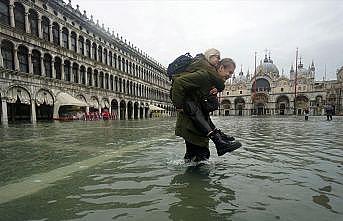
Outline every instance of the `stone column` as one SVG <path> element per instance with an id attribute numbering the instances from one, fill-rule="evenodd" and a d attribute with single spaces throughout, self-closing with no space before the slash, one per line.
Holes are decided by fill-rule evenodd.
<path id="1" fill-rule="evenodd" d="M 121 111 L 119 103 L 118 106 L 118 111 L 117 116 L 116 116 L 119 121 L 121 118 Z"/>
<path id="2" fill-rule="evenodd" d="M 76 47 L 76 51 L 74 52 L 79 53 L 79 48 L 78 41 L 79 35 L 80 34 L 76 33 L 76 42 L 75 43 Z"/>
<path id="3" fill-rule="evenodd" d="M 33 66 L 32 59 L 32 55 L 31 51 L 29 51 L 28 56 L 28 61 L 29 73 L 32 74 L 33 74 Z"/>
<path id="4" fill-rule="evenodd" d="M 78 75 L 78 79 L 79 85 L 81 83 L 81 79 L 80 66 L 78 66 L 77 75 Z"/>
<path id="5" fill-rule="evenodd" d="M 18 49 L 16 45 L 14 48 L 14 62 L 15 70 L 19 71 L 19 64 L 18 56 L 17 52 L 18 54 Z"/>
<path id="6" fill-rule="evenodd" d="M 70 78 L 70 82 L 74 82 L 74 80 L 72 70 L 72 64 L 70 61 L 69 72 Z"/>
<path id="7" fill-rule="evenodd" d="M 41 76 L 46 76 L 44 65 L 44 56 L 42 55 L 40 60 L 41 64 Z"/>
<path id="8" fill-rule="evenodd" d="M 125 119 L 128 120 L 128 107 L 126 102 L 125 107 L 126 105 L 125 112 Z"/>
<path id="9" fill-rule="evenodd" d="M 31 100 L 31 121 L 32 123 L 36 123 L 36 112 L 35 101 L 33 100 Z"/>
<path id="10" fill-rule="evenodd" d="M 31 32 L 30 29 L 29 17 L 28 14 L 29 16 L 29 11 L 26 7 L 25 10 L 25 29 L 26 33 L 30 33 Z"/>
<path id="11" fill-rule="evenodd" d="M 142 119 L 146 118 L 145 117 L 145 107 L 143 106 L 142 110 L 143 108 L 143 115 Z"/>
<path id="12" fill-rule="evenodd" d="M 110 105 L 109 110 L 110 115 L 112 112 L 112 107 Z"/>
<path id="13" fill-rule="evenodd" d="M 59 44 L 62 48 L 63 47 L 63 43 L 62 34 L 62 28 L 60 28 L 59 33 Z"/>
<path id="14" fill-rule="evenodd" d="M 86 113 L 89 114 L 89 106 L 87 106 L 86 109 Z"/>
<path id="15" fill-rule="evenodd" d="M 71 32 L 68 31 L 68 49 L 71 50 Z"/>
<path id="16" fill-rule="evenodd" d="M 88 74 L 87 76 L 88 71 L 86 67 L 85 70 L 85 85 L 88 85 Z"/>
<path id="17" fill-rule="evenodd" d="M 0 66 L 3 67 L 4 66 L 3 61 L 3 57 L 1 51 L 0 52 Z M 0 43 L 1 41 L 3 39 L 0 39 Z"/>
<path id="18" fill-rule="evenodd" d="M 49 40 L 52 44 L 53 42 L 53 38 L 52 27 L 52 23 L 53 22 L 49 21 Z"/>
<path id="19" fill-rule="evenodd" d="M 1 105 L 2 109 L 1 116 L 1 121 L 2 125 L 7 125 L 8 123 L 7 107 L 7 103 L 5 98 L 1 98 Z"/>
<path id="20" fill-rule="evenodd" d="M 14 10 L 14 4 L 12 1 L 9 6 L 10 23 L 11 27 L 13 27 L 14 29 L 15 25 Z"/>
<path id="21" fill-rule="evenodd" d="M 51 63 L 52 67 L 51 65 L 52 73 L 52 78 L 55 79 L 56 79 L 56 74 L 55 67 L 54 63 L 55 63 L 54 57 L 52 57 Z"/>
<path id="22" fill-rule="evenodd" d="M 61 80 L 65 80 L 64 66 L 64 60 L 65 59 L 61 58 Z"/>
<path id="23" fill-rule="evenodd" d="M 93 57 L 92 45 L 92 41 L 90 41 L 90 59 L 94 58 Z M 86 46 L 86 42 L 85 40 L 85 44 Z"/>
<path id="24" fill-rule="evenodd" d="M 42 19 L 40 14 L 38 14 L 38 36 L 39 38 L 43 38 L 42 25 L 41 27 Z"/>

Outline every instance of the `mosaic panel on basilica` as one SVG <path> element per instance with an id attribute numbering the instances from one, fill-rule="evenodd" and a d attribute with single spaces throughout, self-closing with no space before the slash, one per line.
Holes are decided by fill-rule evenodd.
<path id="1" fill-rule="evenodd" d="M 291 115 L 293 114 L 302 115 L 308 110 L 310 115 L 321 115 L 325 114 L 325 109 L 327 105 L 331 105 L 334 110 L 334 114 L 339 115 L 343 115 L 343 101 L 342 97 L 343 79 L 343 67 L 337 70 L 337 80 L 328 81 L 324 79 L 321 81 L 315 81 L 316 71 L 314 61 L 306 68 L 301 60 L 295 69 L 292 64 L 288 77 L 284 72 L 280 73 L 278 68 L 273 62 L 266 54 L 264 60 L 260 62 L 256 69 L 256 74 L 250 74 L 249 69 L 245 75 L 241 69 L 237 77 L 235 74 L 231 79 L 226 82 L 225 90 L 221 93 L 219 97 L 221 105 L 217 114 L 222 115 L 237 115 L 241 116 L 254 115 Z"/>
<path id="2" fill-rule="evenodd" d="M 166 75 L 165 68 L 148 55 L 128 41 L 93 20 L 93 16 L 89 16 L 86 11 L 80 12 L 79 5 L 75 8 L 61 0 L 42 1 L 22 0 L 0 0 L 0 40 L 1 44 L 0 63 L 0 74 L 1 122 L 5 124 L 9 121 L 26 120 L 34 122 L 38 120 L 60 118 L 71 112 L 99 113 L 106 111 L 117 119 L 147 118 L 155 111 L 163 110 L 163 114 L 169 115 L 174 111 L 169 99 L 169 93 L 170 83 Z"/>

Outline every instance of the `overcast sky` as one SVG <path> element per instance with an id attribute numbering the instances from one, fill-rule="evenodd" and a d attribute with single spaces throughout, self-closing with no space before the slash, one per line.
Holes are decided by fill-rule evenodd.
<path id="1" fill-rule="evenodd" d="M 88 16 L 93 15 L 95 20 L 99 20 L 100 24 L 104 23 L 106 28 L 108 27 L 147 53 L 166 67 L 174 58 L 183 53 L 190 52 L 194 55 L 212 47 L 220 49 L 222 57 L 232 57 L 236 62 L 238 67 L 235 72 L 239 72 L 241 64 L 245 73 L 249 67 L 251 74 L 254 69 L 254 54 L 256 50 L 258 62 L 264 58 L 265 49 L 271 50 L 271 57 L 281 73 L 284 68 L 285 75 L 289 75 L 290 65 L 295 63 L 295 53 L 297 46 L 305 68 L 314 60 L 316 68 L 316 79 L 323 79 L 326 64 L 327 79 L 336 79 L 336 69 L 343 66 L 343 1 L 339 0 L 294 0 L 284 1 L 280 0 L 268 1 L 251 0 L 247 1 L 240 0 L 236 1 L 197 1 L 193 0 L 183 1 L 176 1 L 157 0 L 153 1 L 111 0 L 72 0 L 72 5 L 80 4 L 80 11 L 86 10 Z"/>

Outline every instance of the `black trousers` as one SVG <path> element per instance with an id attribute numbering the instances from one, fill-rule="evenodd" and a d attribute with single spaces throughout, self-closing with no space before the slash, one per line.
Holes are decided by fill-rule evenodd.
<path id="1" fill-rule="evenodd" d="M 209 113 L 204 113 L 200 107 L 196 102 L 192 101 L 186 101 L 184 105 L 184 111 L 191 119 L 193 123 L 197 128 L 197 129 L 205 135 L 212 131 L 216 128 L 210 118 Z"/>
<path id="2" fill-rule="evenodd" d="M 189 142 L 185 141 L 186 145 L 186 152 L 184 158 L 186 162 L 197 162 L 201 161 L 208 160 L 210 156 L 210 152 L 208 148 L 207 147 L 203 147 L 196 145 L 193 144 Z"/>

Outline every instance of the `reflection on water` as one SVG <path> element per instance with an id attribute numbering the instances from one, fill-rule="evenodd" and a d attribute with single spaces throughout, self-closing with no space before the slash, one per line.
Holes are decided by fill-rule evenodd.
<path id="1" fill-rule="evenodd" d="M 95 122 L 38 123 L 37 125 L 11 125 L 7 128 L 0 128 L 0 220 L 179 220 L 343 220 L 343 174 L 342 170 L 343 142 L 341 135 L 343 127 L 343 118 L 336 118 L 330 123 L 319 117 L 305 121 L 301 118 L 264 118 L 214 117 L 215 123 L 226 132 L 235 136 L 243 143 L 243 147 L 232 154 L 221 157 L 216 156 L 213 144 L 210 145 L 212 157 L 204 166 L 185 165 L 182 160 L 184 152 L 184 141 L 173 135 L 174 119 Z"/>

